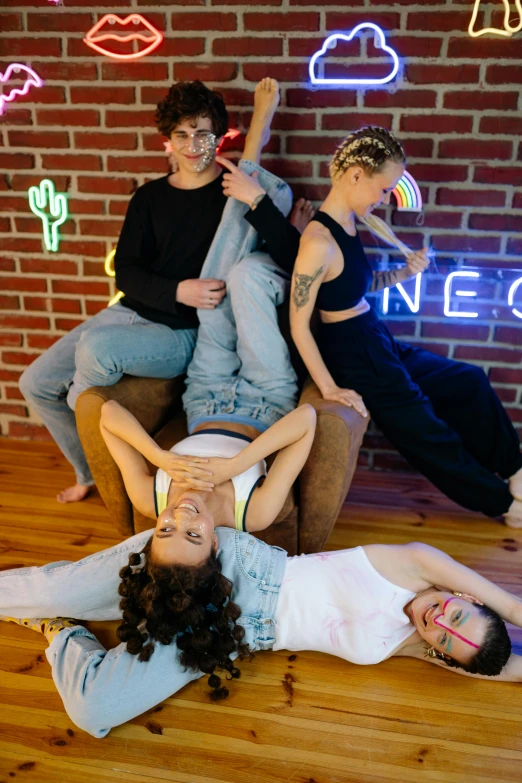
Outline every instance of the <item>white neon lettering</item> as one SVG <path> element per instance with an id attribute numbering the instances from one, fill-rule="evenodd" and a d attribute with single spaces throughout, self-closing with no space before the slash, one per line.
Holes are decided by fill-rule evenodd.
<path id="1" fill-rule="evenodd" d="M 415 286 L 414 299 L 412 300 L 401 283 L 397 283 L 395 287 L 398 289 L 411 312 L 416 313 L 420 310 L 420 299 L 421 279 L 422 273 L 418 273 L 415 277 Z M 383 313 L 387 315 L 389 308 L 389 289 L 387 286 L 384 290 L 383 299 Z"/>
<path id="2" fill-rule="evenodd" d="M 514 281 L 510 288 L 508 295 L 508 302 L 509 306 L 513 307 L 514 299 L 515 294 L 518 288 L 522 283 L 522 277 L 521 277 Z M 522 312 L 515 308 L 514 307 L 512 311 L 517 318 L 522 318 Z"/>
<path id="3" fill-rule="evenodd" d="M 457 277 L 464 278 L 477 278 L 481 276 L 478 272 L 468 271 L 457 271 L 449 274 L 445 282 L 444 291 L 444 315 L 448 317 L 478 317 L 478 313 L 474 312 L 455 311 L 451 310 L 451 287 L 453 278 Z M 469 292 L 464 294 L 467 296 L 475 296 L 477 292 Z M 462 291 L 458 291 L 453 295 L 463 295 Z"/>

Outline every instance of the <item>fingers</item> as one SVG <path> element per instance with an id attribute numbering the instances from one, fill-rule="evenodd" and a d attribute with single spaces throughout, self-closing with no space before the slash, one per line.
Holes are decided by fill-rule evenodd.
<path id="1" fill-rule="evenodd" d="M 216 155 L 216 161 L 221 165 L 226 168 L 231 172 L 235 172 L 239 171 L 238 167 L 231 161 L 224 157 L 220 155 Z M 223 175 L 226 176 L 228 175 Z"/>

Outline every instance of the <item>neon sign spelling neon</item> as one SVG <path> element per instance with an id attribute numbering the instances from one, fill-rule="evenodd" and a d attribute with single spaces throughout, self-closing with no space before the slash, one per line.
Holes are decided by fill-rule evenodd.
<path id="1" fill-rule="evenodd" d="M 422 197 L 418 186 L 414 178 L 409 172 L 405 171 L 401 178 L 392 192 L 397 200 L 397 207 L 398 211 L 413 211 L 418 212 L 422 211 L 423 206 Z"/>
<path id="2" fill-rule="evenodd" d="M 20 88 L 14 86 L 9 92 L 0 94 L 0 115 L 3 114 L 6 103 L 12 101 L 18 95 L 26 95 L 32 86 L 37 87 L 43 86 L 43 81 L 39 75 L 32 69 L 25 65 L 17 63 L 10 63 L 3 74 L 0 72 L 0 83 L 5 84 L 15 74 L 22 72 L 26 73 L 24 85 Z"/>
<path id="3" fill-rule="evenodd" d="M 420 310 L 420 294 L 422 273 L 418 273 L 415 277 L 415 288 L 414 299 L 412 300 L 401 283 L 397 283 L 396 286 L 406 302 L 411 312 L 416 313 Z M 385 287 L 383 294 L 383 298 L 382 313 L 387 314 L 389 310 L 389 288 Z"/>
<path id="4" fill-rule="evenodd" d="M 31 186 L 28 191 L 29 206 L 34 214 L 38 216 L 42 220 L 44 236 L 44 242 L 46 249 L 55 253 L 58 249 L 60 239 L 58 231 L 58 227 L 66 221 L 68 216 L 67 197 L 65 194 L 57 194 L 54 183 L 48 179 L 43 179 L 38 186 Z M 49 207 L 50 215 L 43 211 Z"/>
<path id="5" fill-rule="evenodd" d="M 452 293 L 451 288 L 453 279 L 458 277 L 463 278 L 480 278 L 480 273 L 472 271 L 457 271 L 449 274 L 445 282 L 444 289 L 444 314 L 449 317 L 478 317 L 478 313 L 474 312 L 464 312 L 451 310 L 451 297 Z M 476 296 L 476 291 L 464 291 L 460 290 L 455 292 L 454 296 Z"/>
<path id="6" fill-rule="evenodd" d="M 343 34 L 333 34 L 328 37 L 323 44 L 322 48 L 312 56 L 309 65 L 309 73 L 312 84 L 347 85 L 376 85 L 388 83 L 395 77 L 399 69 L 399 60 L 395 51 L 390 47 L 386 45 L 386 40 L 385 35 L 381 28 L 374 24 L 369 22 L 359 24 L 352 32 L 347 35 Z M 374 41 L 376 48 L 380 48 L 392 56 L 393 68 L 388 76 L 381 78 L 328 78 L 316 76 L 316 63 L 319 59 L 327 50 L 336 46 L 337 40 L 341 40 L 349 42 L 355 37 L 357 33 L 364 29 L 371 29 L 375 31 Z"/>
<path id="7" fill-rule="evenodd" d="M 163 35 L 149 22 L 139 14 L 131 14 L 123 19 L 113 14 L 105 14 L 91 29 L 83 40 L 89 47 L 102 54 L 111 58 L 130 61 L 144 57 L 158 47 L 163 40 Z M 120 42 L 128 42 L 139 41 L 148 44 L 143 50 L 126 54 L 113 53 L 101 46 L 101 42 L 110 40 Z M 109 26 L 118 25 L 124 27 L 131 23 L 137 26 L 141 24 L 145 28 L 145 32 L 141 31 L 134 31 L 125 35 L 120 35 L 116 32 L 109 29 Z"/>
<path id="8" fill-rule="evenodd" d="M 510 307 L 512 307 L 512 311 L 517 318 L 522 318 L 522 312 L 517 309 L 513 307 L 513 303 L 515 294 L 518 288 L 522 283 L 522 277 L 521 277 L 514 281 L 510 288 L 508 295 L 508 303 Z"/>
<path id="9" fill-rule="evenodd" d="M 484 28 L 475 32 L 475 26 L 481 2 L 481 0 L 475 0 L 474 7 L 468 30 L 470 37 L 478 37 L 488 33 L 509 37 L 522 30 L 522 4 L 521 0 L 515 0 L 516 7 L 520 20 L 517 26 L 511 25 L 510 18 L 510 0 L 502 0 L 504 7 L 504 29 L 494 28 Z"/>
<path id="10" fill-rule="evenodd" d="M 107 255 L 105 259 L 104 265 L 105 273 L 110 277 L 115 277 L 114 263 L 114 259 L 116 251 L 116 248 L 113 248 Z M 112 305 L 119 301 L 124 295 L 122 291 L 118 291 L 109 301 L 108 306 Z"/>

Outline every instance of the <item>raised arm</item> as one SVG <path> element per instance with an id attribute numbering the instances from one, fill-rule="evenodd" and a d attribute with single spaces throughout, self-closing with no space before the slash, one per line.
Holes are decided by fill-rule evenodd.
<path id="1" fill-rule="evenodd" d="M 335 400 L 355 409 L 363 416 L 367 417 L 367 412 L 361 397 L 356 392 L 338 387 L 334 381 L 323 360 L 310 328 L 310 323 L 320 285 L 325 279 L 332 262 L 333 250 L 329 241 L 324 237 L 315 233 L 310 235 L 305 233 L 301 240 L 299 252 L 293 271 L 290 310 L 290 323 L 292 337 L 309 372 L 319 389 L 324 399 Z"/>
<path id="2" fill-rule="evenodd" d="M 457 562 L 444 552 L 428 545 L 416 544 L 414 556 L 419 568 L 419 574 L 429 585 L 437 585 L 455 591 L 459 591 L 473 596 L 496 612 L 506 621 L 522 628 L 522 600 L 498 586 L 469 568 Z"/>
<path id="3" fill-rule="evenodd" d="M 133 415 L 116 401 L 112 400 L 104 403 L 101 410 L 100 430 L 108 449 L 120 469 L 128 496 L 135 507 L 146 516 L 155 517 L 153 486 L 154 479 L 150 474 L 146 460 L 167 472 L 181 486 L 193 487 L 207 491 L 210 486 L 207 472 L 202 465 L 208 461 L 203 458 L 177 455 L 163 449 L 152 439 Z"/>

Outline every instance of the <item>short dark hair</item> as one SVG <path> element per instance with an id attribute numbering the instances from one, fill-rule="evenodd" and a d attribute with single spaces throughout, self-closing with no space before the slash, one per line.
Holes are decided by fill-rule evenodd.
<path id="1" fill-rule="evenodd" d="M 183 81 L 173 84 L 165 98 L 158 103 L 155 115 L 155 121 L 159 130 L 164 136 L 169 137 L 174 129 L 183 121 L 200 117 L 210 117 L 213 131 L 217 137 L 223 136 L 228 131 L 228 113 L 222 96 L 219 92 L 208 89 L 199 79 L 191 82 Z"/>
<path id="2" fill-rule="evenodd" d="M 448 656 L 443 656 L 443 659 L 448 666 L 460 668 L 471 674 L 477 674 L 485 676 L 498 676 L 507 663 L 511 653 L 511 641 L 504 621 L 495 611 L 484 605 L 477 605 L 480 614 L 487 619 L 487 624 L 485 640 L 474 658 L 468 664 L 463 664 Z"/>

